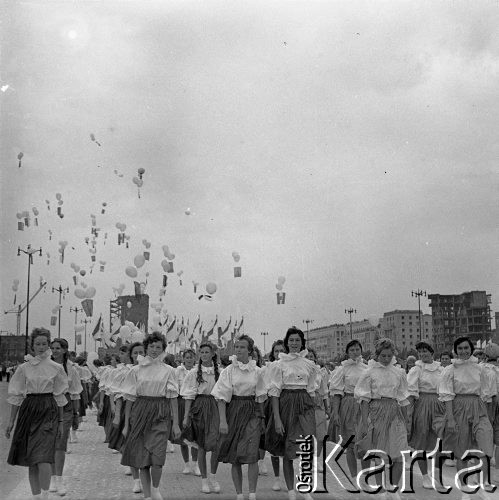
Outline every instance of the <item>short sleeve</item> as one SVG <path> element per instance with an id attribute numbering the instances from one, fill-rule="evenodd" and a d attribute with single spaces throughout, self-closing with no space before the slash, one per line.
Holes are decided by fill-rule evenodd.
<path id="1" fill-rule="evenodd" d="M 419 380 L 421 372 L 421 367 L 417 366 L 412 367 L 407 375 L 407 384 L 408 388 L 409 396 L 414 396 L 415 398 L 419 398 Z"/>
<path id="2" fill-rule="evenodd" d="M 454 388 L 453 373 L 454 368 L 452 364 L 446 367 L 442 372 L 440 383 L 438 388 L 439 400 L 443 402 L 450 401 L 454 400 L 455 396 Z"/>
<path id="3" fill-rule="evenodd" d="M 261 368 L 257 370 L 257 382 L 255 392 L 255 401 L 258 403 L 263 403 L 267 398 L 267 387 L 265 381 L 265 369 Z"/>
<path id="4" fill-rule="evenodd" d="M 53 394 L 55 400 L 58 406 L 61 407 L 65 406 L 68 402 L 65 395 L 69 390 L 69 384 L 68 377 L 62 365 L 57 365 L 57 373 L 54 379 Z"/>
<path id="5" fill-rule="evenodd" d="M 197 382 L 196 380 L 197 370 L 198 369 L 194 368 L 189 371 L 184 379 L 180 392 L 181 396 L 185 399 L 194 400 L 197 395 Z"/>
<path id="6" fill-rule="evenodd" d="M 25 364 L 18 367 L 12 376 L 9 383 L 8 390 L 8 395 L 7 402 L 15 406 L 20 406 L 25 398 L 26 391 Z"/>
<path id="7" fill-rule="evenodd" d="M 492 398 L 497 395 L 497 388 L 496 377 L 494 368 L 488 368 L 483 365 L 479 365 L 481 368 L 480 378 L 481 384 L 481 397 L 484 402 L 488 403 L 492 402 Z"/>
<path id="8" fill-rule="evenodd" d="M 397 388 L 396 397 L 397 401 L 400 406 L 408 406 L 410 403 L 408 399 L 409 395 L 408 388 L 408 384 L 406 375 L 403 369 L 398 369 L 399 383 Z"/>
<path id="9" fill-rule="evenodd" d="M 137 372 L 138 366 L 134 366 L 128 373 L 125 378 L 121 387 L 121 394 L 123 399 L 134 402 L 137 397 Z"/>
<path id="10" fill-rule="evenodd" d="M 371 383 L 371 370 L 369 369 L 363 372 L 358 381 L 355 387 L 354 392 L 354 398 L 360 401 L 365 401 L 369 402 L 372 398 Z"/>
<path id="11" fill-rule="evenodd" d="M 268 395 L 274 397 L 280 397 L 281 391 L 282 391 L 283 381 L 282 370 L 279 361 L 278 361 L 271 364 L 266 371 L 266 376 L 268 383 Z"/>
<path id="12" fill-rule="evenodd" d="M 225 401 L 226 403 L 230 403 L 233 393 L 233 389 L 232 385 L 231 374 L 233 369 L 233 365 L 228 365 L 220 374 L 218 380 L 212 390 L 211 395 L 218 401 Z"/>
<path id="13" fill-rule="evenodd" d="M 309 359 L 310 363 L 308 375 L 307 387 L 307 391 L 312 398 L 314 398 L 316 394 L 320 387 L 321 376 L 318 365 L 316 365 L 311 361 Z"/>
<path id="14" fill-rule="evenodd" d="M 68 365 L 68 370 L 69 392 L 71 400 L 80 400 L 80 395 L 83 390 L 81 383 L 80 375 L 75 367 Z"/>
<path id="15" fill-rule="evenodd" d="M 176 371 L 173 367 L 166 365 L 170 368 L 166 386 L 166 391 L 165 396 L 169 399 L 173 399 L 178 397 L 179 391 L 177 376 Z"/>
<path id="16" fill-rule="evenodd" d="M 344 384 L 345 375 L 345 371 L 343 366 L 339 366 L 331 372 L 329 383 L 329 392 L 331 396 L 337 395 L 344 396 L 345 382 Z"/>

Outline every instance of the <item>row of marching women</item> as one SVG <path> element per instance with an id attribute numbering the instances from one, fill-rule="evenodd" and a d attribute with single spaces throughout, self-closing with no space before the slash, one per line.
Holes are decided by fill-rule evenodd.
<path id="1" fill-rule="evenodd" d="M 395 346 L 390 339 L 378 339 L 374 358 L 366 362 L 362 357 L 362 343 L 353 339 L 346 347 L 346 360 L 330 373 L 318 366 L 314 349 L 307 350 L 303 332 L 292 326 L 281 341 L 275 341 L 265 367 L 251 336 L 243 335 L 234 340 L 234 354 L 226 367 L 220 366 L 217 350 L 211 343 L 202 343 L 197 351 L 185 350 L 180 367 L 170 366 L 165 352 L 166 340 L 159 332 L 146 335 L 144 342 L 124 346 L 98 370 L 98 390 L 93 398 L 98 408 L 98 422 L 104 428 L 106 445 L 121 456 L 121 462 L 133 477 L 133 493 L 143 493 L 145 499 L 161 500 L 160 483 L 170 443 L 179 444 L 185 466 L 181 473 L 200 476 L 200 492 L 219 493 L 221 489 L 217 475 L 220 464 L 230 464 L 236 500 L 243 500 L 243 465 L 247 466 L 248 500 L 255 500 L 265 452 L 270 454 L 275 480 L 272 490 L 281 490 L 279 478 L 281 462 L 288 499 L 295 500 L 297 493 L 297 457 L 301 456 L 303 437 L 316 437 L 319 456 L 325 436 L 348 443 L 346 458 L 352 484 L 368 491 L 376 490 L 379 498 L 400 498 L 394 486 L 400 485 L 404 468 L 403 453 L 412 450 L 430 453 L 441 443 L 442 450 L 452 451 L 457 459 L 457 470 L 467 467 L 465 456 L 466 450 L 481 450 L 487 463 L 493 458 L 494 446 L 499 444 L 499 406 L 497 402 L 499 379 L 499 346 L 490 343 L 485 349 L 486 362 L 479 363 L 473 355 L 473 343 L 464 336 L 454 342 L 455 360 L 445 368 L 435 360 L 432 346 L 424 342 L 416 344 L 419 359 L 408 373 L 397 364 Z M 30 466 L 30 482 L 33 494 L 46 496 L 52 475 L 59 495 L 66 493 L 61 478 L 69 429 L 77 425 L 82 389 L 76 368 L 66 359 L 67 345 L 63 339 L 50 340 L 50 333 L 38 328 L 32 335 L 33 356 L 17 370 L 9 386 L 9 401 L 13 406 L 7 437 L 17 420 L 8 463 Z M 368 484 L 363 483 L 363 471 L 379 463 L 379 458 L 365 459 L 369 450 L 379 450 L 391 457 L 390 475 L 376 474 Z M 437 460 L 430 475 L 426 457 L 417 461 L 422 477 L 422 486 L 443 493 L 445 489 Z M 489 468 L 485 466 L 483 480 L 477 493 L 483 498 L 493 498 Z M 463 483 L 462 496 L 466 500 L 468 493 Z M 312 499 L 310 493 L 299 493 L 306 499 Z"/>

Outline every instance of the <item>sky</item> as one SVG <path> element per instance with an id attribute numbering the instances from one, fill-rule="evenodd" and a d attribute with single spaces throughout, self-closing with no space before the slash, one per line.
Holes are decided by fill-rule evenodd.
<path id="1" fill-rule="evenodd" d="M 492 311 L 499 311 L 499 138 L 497 134 L 499 110 L 499 7 L 496 2 L 365 2 L 91 1 L 86 2 L 8 1 L 2 4 L 3 31 L 0 56 L 1 156 L 1 308 L 7 311 L 26 298 L 27 256 L 17 256 L 17 247 L 42 248 L 43 256 L 34 255 L 30 290 L 35 291 L 41 276 L 49 285 L 30 305 L 29 326 L 48 326 L 59 296 L 51 287 L 69 287 L 61 313 L 61 336 L 74 339 L 74 315 L 68 308 L 81 305 L 74 293 L 72 262 L 88 272 L 81 282 L 96 289 L 93 322 L 102 313 L 107 320 L 114 287 L 125 284 L 124 294 L 133 294 L 133 281 L 124 271 L 144 249 L 143 238 L 151 242 L 151 260 L 137 272 L 153 302 L 158 302 L 162 279 L 163 244 L 176 256 L 163 302 L 163 313 L 212 324 L 217 315 L 221 324 L 244 317 L 244 330 L 263 346 L 262 332 L 269 332 L 266 348 L 292 325 L 316 327 L 349 321 L 344 309 L 356 308 L 354 319 L 375 319 L 394 309 L 418 309 L 412 290 L 446 294 L 482 289 L 492 294 Z M 100 229 L 95 257 L 106 262 L 104 273 L 90 267 L 91 213 Z M 117 222 L 126 224 L 129 248 L 117 244 Z M 17 231 L 18 213 L 31 211 L 31 227 Z M 284 276 L 285 305 L 276 305 L 277 277 Z M 15 314 L 2 315 L 0 330 L 15 331 Z M 212 301 L 198 298 L 210 281 L 218 285 Z M 242 278 L 233 278 L 233 252 L 239 252 Z M 145 169 L 140 195 L 132 180 L 140 167 Z M 59 241 L 67 241 L 63 264 L 59 260 Z M 56 216 L 58 192 L 64 219 Z M 33 206 L 38 209 L 38 226 L 34 226 Z M 19 279 L 15 305 L 12 284 Z M 422 299 L 422 310 L 430 312 L 427 299 Z"/>

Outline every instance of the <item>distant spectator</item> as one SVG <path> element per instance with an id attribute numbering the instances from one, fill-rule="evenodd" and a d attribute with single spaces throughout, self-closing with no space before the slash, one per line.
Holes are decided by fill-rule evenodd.
<path id="1" fill-rule="evenodd" d="M 412 367 L 413 368 L 415 365 L 417 360 L 416 357 L 411 355 L 412 356 L 408 356 L 406 360 L 406 370 L 405 368 L 406 373 L 408 373 Z"/>
<path id="2" fill-rule="evenodd" d="M 451 352 L 447 351 L 443 351 L 440 355 L 440 362 L 443 368 L 451 364 L 452 363 L 452 359 L 453 357 Z"/>
<path id="3" fill-rule="evenodd" d="M 486 356 L 483 350 L 481 349 L 475 349 L 473 353 L 473 356 L 477 358 L 479 363 L 482 363 L 486 361 Z"/>
<path id="4" fill-rule="evenodd" d="M 7 376 L 7 369 L 6 365 L 2 363 L 1 367 L 0 368 L 0 382 L 4 380 L 2 379 Z"/>
<path id="5" fill-rule="evenodd" d="M 220 356 L 220 365 L 224 368 L 231 364 L 230 358 L 229 356 L 224 354 Z"/>

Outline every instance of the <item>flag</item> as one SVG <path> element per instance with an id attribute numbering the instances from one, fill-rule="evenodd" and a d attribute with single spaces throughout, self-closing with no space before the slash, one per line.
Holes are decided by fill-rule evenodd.
<path id="1" fill-rule="evenodd" d="M 173 321 L 167 329 L 167 333 L 168 333 L 172 330 L 176 323 L 176 316 Z"/>
<path id="2" fill-rule="evenodd" d="M 216 326 L 218 321 L 218 317 L 217 315 L 214 323 L 210 330 L 207 332 L 206 337 L 208 339 L 213 335 L 215 326 Z"/>
<path id="3" fill-rule="evenodd" d="M 92 333 L 92 336 L 94 340 L 98 340 L 102 339 L 102 333 L 103 329 L 102 320 L 102 315 L 101 315 Z"/>
<path id="4" fill-rule="evenodd" d="M 57 316 L 51 316 L 51 320 L 50 322 L 51 326 L 56 326 L 57 324 Z"/>
<path id="5" fill-rule="evenodd" d="M 285 304 L 285 300 L 286 294 L 285 292 L 279 293 L 279 291 L 276 295 L 277 300 L 277 304 L 279 305 L 281 304 Z"/>
<path id="6" fill-rule="evenodd" d="M 219 326 L 218 335 L 219 342 L 221 345 L 222 341 L 221 343 L 222 339 L 224 342 L 222 343 L 226 344 L 230 339 L 230 334 L 228 339 L 227 337 L 227 333 L 231 324 L 232 319 L 231 316 L 225 328 L 223 329 L 222 330 Z"/>
<path id="7" fill-rule="evenodd" d="M 193 327 L 193 334 L 194 332 L 199 325 L 200 321 L 200 315 L 198 315 L 198 317 Z"/>

